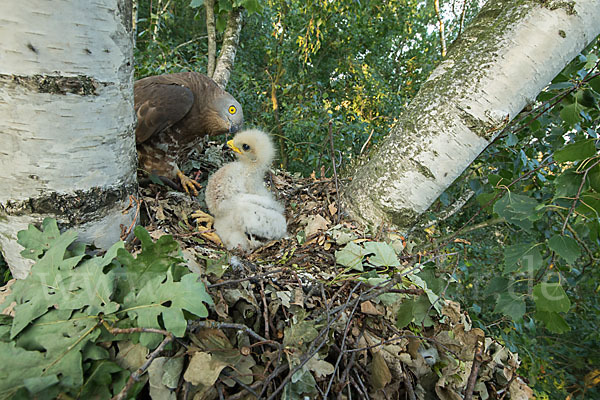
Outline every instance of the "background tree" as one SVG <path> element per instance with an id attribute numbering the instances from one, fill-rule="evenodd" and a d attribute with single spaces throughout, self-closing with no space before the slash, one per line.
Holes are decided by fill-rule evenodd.
<path id="1" fill-rule="evenodd" d="M 82 3 L 76 1 L 55 3 L 38 2 L 27 7 L 16 1 L 2 2 L 0 34 L 4 39 L 0 45 L 0 123 L 0 140 L 3 144 L 0 155 L 0 247 L 13 275 L 20 279 L 27 274 L 32 261 L 20 257 L 21 246 L 16 243 L 18 231 L 26 229 L 29 223 L 38 224 L 46 217 L 56 218 L 64 228 L 77 228 L 81 238 L 103 249 L 111 245 L 133 224 L 135 208 L 125 212 L 137 190 L 135 175 L 136 157 L 133 130 L 135 121 L 133 117 L 131 7 L 127 1 L 113 0 L 111 5 Z M 30 6 L 39 11 L 30 13 Z"/>
<path id="2" fill-rule="evenodd" d="M 358 170 L 345 193 L 348 209 L 356 219 L 375 226 L 386 223 L 406 229 L 412 227 L 418 218 L 439 196 L 497 136 L 502 130 L 564 67 L 568 62 L 600 33 L 600 26 L 594 22 L 600 17 L 600 2 L 583 0 L 567 6 L 553 8 L 533 2 L 522 3 L 499 1 L 488 1 L 476 19 L 454 44 L 445 61 L 438 66 L 387 137 L 370 156 L 370 160 Z M 370 191 L 365 191 L 373 182 L 377 182 Z"/>

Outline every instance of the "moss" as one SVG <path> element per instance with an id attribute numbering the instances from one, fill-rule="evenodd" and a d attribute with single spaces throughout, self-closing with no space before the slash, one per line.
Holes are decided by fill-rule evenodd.
<path id="1" fill-rule="evenodd" d="M 541 3 L 543 7 L 545 7 L 551 10 L 564 9 L 568 15 L 576 15 L 577 13 L 575 9 L 575 1 L 550 0 L 540 0 L 539 3 Z"/>
<path id="2" fill-rule="evenodd" d="M 383 210 L 389 219 L 390 223 L 401 230 L 409 229 L 414 223 L 418 217 L 418 213 L 408 208 L 402 208 L 400 209 L 385 209 Z"/>
<path id="3" fill-rule="evenodd" d="M 414 161 L 414 164 L 417 169 L 421 174 L 429 179 L 435 179 L 435 177 L 434 175 L 429 168 L 424 165 L 423 164 L 416 161 Z"/>

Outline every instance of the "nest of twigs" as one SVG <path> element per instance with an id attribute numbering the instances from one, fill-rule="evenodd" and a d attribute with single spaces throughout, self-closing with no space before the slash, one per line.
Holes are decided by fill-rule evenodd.
<path id="1" fill-rule="evenodd" d="M 196 209 L 204 208 L 202 192 L 196 199 L 154 183 L 142 188 L 141 222 L 155 239 L 169 233 L 181 244 L 182 254 L 191 270 L 201 275 L 214 302 L 208 320 L 190 321 L 186 338 L 178 339 L 172 350 L 151 353 L 155 360 L 149 368 L 149 393 L 153 398 L 236 399 L 360 398 L 385 399 L 465 398 L 526 399 L 533 393 L 516 373 L 519 363 L 518 357 L 471 325 L 469 316 L 457 303 L 444 299 L 445 288 L 436 292 L 418 276 L 429 267 L 428 275 L 444 277 L 444 254 L 415 254 L 405 240 L 392 232 L 379 232 L 378 238 L 363 232 L 340 213 L 335 179 L 320 177 L 298 178 L 285 173 L 272 173 L 269 180 L 272 189 L 286 206 L 289 238 L 267 244 L 250 254 L 231 253 L 203 238 L 202 231 L 189 217 Z M 369 264 L 368 253 L 359 269 L 339 263 L 340 252 L 350 243 L 362 245 L 368 242 L 386 243 L 394 249 L 401 264 L 392 268 Z M 230 156 L 220 147 L 209 147 L 197 153 L 201 161 L 189 163 L 187 172 L 202 181 Z"/>

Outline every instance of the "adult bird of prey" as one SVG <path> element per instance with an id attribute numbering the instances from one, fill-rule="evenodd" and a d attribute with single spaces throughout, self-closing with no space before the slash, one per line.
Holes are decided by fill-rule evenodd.
<path id="1" fill-rule="evenodd" d="M 179 167 L 194 146 L 196 146 L 205 135 L 216 135 L 237 132 L 243 123 L 243 112 L 240 103 L 232 96 L 221 88 L 211 79 L 205 75 L 193 71 L 147 77 L 134 82 L 134 101 L 138 122 L 136 129 L 136 137 L 139 165 L 143 170 L 172 180 L 179 179 L 185 191 L 197 195 L 198 182 L 184 175 Z"/>

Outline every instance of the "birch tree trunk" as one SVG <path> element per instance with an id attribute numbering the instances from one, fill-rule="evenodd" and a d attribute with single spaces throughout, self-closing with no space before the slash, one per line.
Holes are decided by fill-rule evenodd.
<path id="1" fill-rule="evenodd" d="M 447 58 L 437 67 L 403 114 L 399 117 L 399 122 L 371 156 L 369 161 L 358 169 L 343 195 L 346 210 L 358 221 L 371 226 L 390 224 L 403 230 L 413 226 L 417 219 L 495 138 L 505 125 L 513 118 L 589 43 L 600 33 L 600 0 L 552 1 L 518 0 L 489 0 L 477 17 L 448 50 Z"/>
<path id="2" fill-rule="evenodd" d="M 29 0 L 25 4 L 18 0 L 3 0 L 0 8 L 0 125 L 0 248 L 14 276 L 24 279 L 33 261 L 20 257 L 21 246 L 17 244 L 17 233 L 31 223 L 38 224 L 46 217 L 56 218 L 62 228 L 75 228 L 83 240 L 103 249 L 119 240 L 122 230 L 120 226 L 129 227 L 134 219 L 135 208 L 125 213 L 131 195 L 137 194 L 136 169 L 136 154 L 134 134 L 131 2 L 126 0 L 97 0 L 93 2 L 74 0 Z"/>
<path id="3" fill-rule="evenodd" d="M 243 9 L 240 6 L 230 11 L 228 20 L 224 35 L 220 53 L 216 63 L 214 74 L 212 76 L 213 80 L 224 90 L 227 85 L 233 66 L 238 46 L 242 23 L 242 13 Z"/>
<path id="4" fill-rule="evenodd" d="M 207 37 L 208 43 L 207 66 L 207 76 L 212 77 L 214 73 L 215 69 L 216 59 L 216 33 L 214 13 L 214 0 L 205 0 L 204 5 L 206 9 L 206 15 Z"/>

